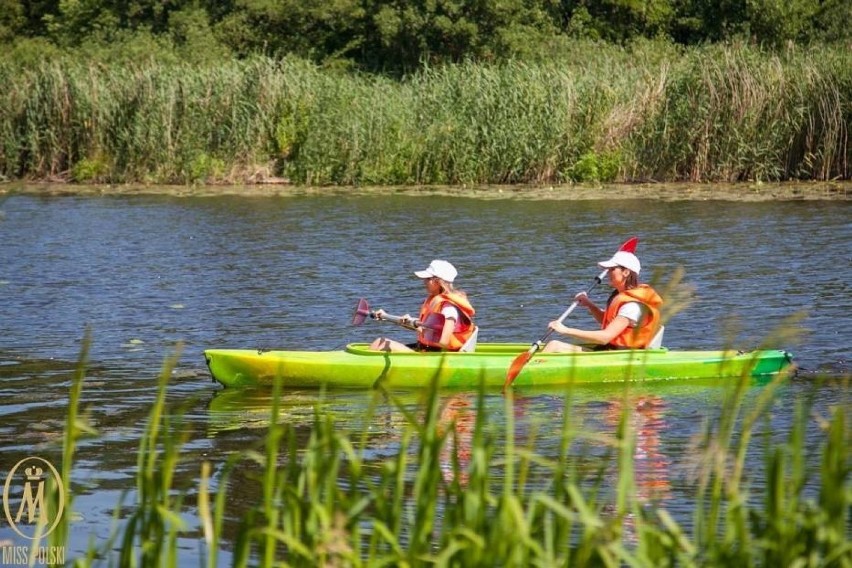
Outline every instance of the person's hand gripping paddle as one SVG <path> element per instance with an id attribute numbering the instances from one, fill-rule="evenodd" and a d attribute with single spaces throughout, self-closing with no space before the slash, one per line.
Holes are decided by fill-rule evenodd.
<path id="1" fill-rule="evenodd" d="M 360 325 L 365 321 L 367 317 L 379 321 L 387 321 L 393 323 L 410 330 L 417 330 L 420 326 L 432 332 L 440 333 L 444 325 L 444 317 L 439 314 L 430 314 L 422 323 L 417 319 L 412 319 L 401 316 L 397 316 L 378 311 L 371 310 L 366 299 L 360 298 L 353 315 L 352 324 L 356 326 Z"/>
<path id="2" fill-rule="evenodd" d="M 545 342 L 554 331 L 550 328 L 538 341 L 534 342 L 528 350 L 522 353 L 513 360 L 508 370 L 506 379 L 503 386 L 503 392 L 505 395 L 506 390 L 513 382 L 524 367 L 535 354 L 538 350 L 542 348 Z M 626 252 L 634 253 L 639 241 L 638 237 L 633 237 L 624 243 L 618 250 Z M 603 280 L 607 276 L 608 269 L 604 269 L 595 279 L 593 284 L 585 291 L 588 296 Z M 578 305 L 578 301 L 576 299 L 562 314 L 557 321 L 561 323 L 571 314 Z"/>

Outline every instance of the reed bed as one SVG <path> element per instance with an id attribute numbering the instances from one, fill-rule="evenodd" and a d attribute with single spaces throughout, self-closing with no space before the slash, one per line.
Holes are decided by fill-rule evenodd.
<path id="1" fill-rule="evenodd" d="M 185 493 L 174 488 L 171 477 L 181 460 L 182 432 L 179 411 L 166 405 L 166 387 L 178 355 L 167 358 L 141 445 L 135 501 L 117 508 L 116 535 L 75 560 L 76 565 L 179 566 L 177 537 L 197 538 L 208 567 L 221 565 L 220 548 L 228 541 L 233 566 L 724 566 L 851 566 L 849 511 L 852 503 L 846 400 L 820 419 L 817 445 L 806 436 L 812 403 L 801 400 L 791 432 L 773 433 L 769 419 L 783 375 L 761 390 L 756 401 L 745 403 L 750 377 L 732 383 L 718 417 L 707 422 L 697 443 L 695 516 L 690 530 L 681 526 L 665 509 L 640 497 L 636 489 L 636 433 L 631 425 L 632 405 L 626 388 L 619 424 L 612 433 L 596 433 L 578 428 L 572 419 L 572 389 L 566 389 L 559 456 L 547 458 L 536 454 L 536 432 L 528 432 L 522 445 L 514 440 L 513 398 L 505 398 L 506 431 L 499 435 L 488 424 L 484 392 L 480 390 L 463 460 L 457 417 L 447 420 L 445 397 L 432 388 L 415 409 L 392 398 L 406 421 L 396 456 L 383 459 L 379 468 L 369 467 L 367 434 L 351 435 L 335 427 L 334 418 L 318 409 L 308 439 L 297 436 L 294 425 L 278 422 L 281 385 L 274 385 L 269 429 L 259 447 L 232 454 L 224 464 L 201 463 L 197 487 Z M 246 467 L 255 467 L 261 499 L 239 520 L 236 533 L 223 531 L 232 474 Z M 84 373 L 78 372 L 73 381 L 62 467 L 68 480 L 81 419 L 78 413 Z M 752 437 L 764 435 L 764 484 L 754 479 L 760 468 L 746 462 Z M 579 461 L 572 449 L 581 440 L 591 441 L 602 450 Z M 822 455 L 818 471 L 803 458 L 809 447 Z M 534 471 L 545 473 L 546 484 L 532 482 Z M 58 533 L 50 543 L 60 546 L 66 532 Z M 197 519 L 197 527 L 187 526 L 186 518 Z"/>
<path id="2" fill-rule="evenodd" d="M 220 183 L 284 181 L 312 185 L 495 184 L 606 181 L 697 181 L 708 182 L 849 179 L 850 171 L 849 123 L 852 112 L 852 56 L 849 51 L 824 47 L 792 48 L 778 55 L 745 45 L 711 46 L 679 52 L 670 46 L 646 43 L 627 50 L 601 44 L 579 44 L 570 55 L 543 62 L 468 63 L 425 69 L 401 80 L 322 69 L 296 58 L 229 60 L 210 66 L 141 62 L 135 66 L 57 58 L 27 68 L 5 58 L 0 63 L 0 178 L 115 183 Z"/>
<path id="3" fill-rule="evenodd" d="M 708 47 L 704 57 L 688 57 L 684 64 L 668 71 L 665 89 L 651 101 L 660 109 L 634 133 L 635 154 L 642 165 L 636 166 L 639 175 L 664 179 L 671 178 L 695 181 L 722 181 L 812 179 L 825 180 L 849 176 L 849 133 L 851 92 L 843 68 L 850 62 L 829 52 L 814 54 L 822 59 L 819 71 L 794 52 L 783 57 L 770 57 L 745 49 L 732 50 Z"/>

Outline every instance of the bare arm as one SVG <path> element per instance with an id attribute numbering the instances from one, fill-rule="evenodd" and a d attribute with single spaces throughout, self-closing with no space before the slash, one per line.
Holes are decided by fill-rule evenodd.
<path id="1" fill-rule="evenodd" d="M 601 345 L 610 343 L 613 339 L 619 335 L 630 325 L 630 321 L 625 317 L 621 316 L 617 316 L 607 327 L 601 330 L 590 331 L 567 327 L 556 321 L 551 322 L 549 327 L 560 334 L 566 335 L 584 341 Z"/>
<path id="2" fill-rule="evenodd" d="M 448 349 L 452 338 L 453 334 L 455 328 L 456 320 L 451 318 L 446 318 L 442 329 L 441 336 L 439 342 L 440 346 L 444 349 Z"/>
<path id="3" fill-rule="evenodd" d="M 603 320 L 604 310 L 600 308 L 590 300 L 585 292 L 580 292 L 575 296 L 575 300 L 581 305 L 587 308 L 596 321 L 600 324 Z"/>

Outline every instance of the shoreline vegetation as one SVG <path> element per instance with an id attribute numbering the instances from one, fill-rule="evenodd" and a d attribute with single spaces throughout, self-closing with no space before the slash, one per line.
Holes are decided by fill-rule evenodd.
<path id="1" fill-rule="evenodd" d="M 96 185 L 108 193 L 148 193 L 155 186 L 183 186 L 186 191 L 222 194 L 225 186 L 252 188 L 247 194 L 288 194 L 296 187 L 301 191 L 371 187 L 465 191 L 507 193 L 609 197 L 612 187 L 629 196 L 664 184 L 734 184 L 707 190 L 749 199 L 754 192 L 784 199 L 847 199 L 852 162 L 849 126 L 852 113 L 852 52 L 844 46 L 794 46 L 773 53 L 744 43 L 683 48 L 665 42 L 639 41 L 629 47 L 579 40 L 550 61 L 447 64 L 396 78 L 322 67 L 291 55 L 280 59 L 261 56 L 202 64 L 146 61 L 117 63 L 59 56 L 34 64 L 0 58 L 0 82 L 8 87 L 0 93 L 0 183 L 0 192 L 40 182 Z M 797 190 L 776 182 L 797 182 Z"/>
<path id="2" fill-rule="evenodd" d="M 761 202 L 774 201 L 852 201 L 852 181 L 816 182 L 792 182 L 754 183 L 729 183 L 591 184 L 540 185 L 426 186 L 300 186 L 287 183 L 157 185 L 123 184 L 29 183 L 16 182 L 0 183 L 0 196 L 23 195 L 92 197 L 131 196 L 210 197 L 221 196 L 236 196 L 250 198 L 320 196 L 329 195 L 366 196 L 386 195 L 420 197 L 454 197 L 486 200 L 563 201 L 608 200 L 707 201 Z"/>

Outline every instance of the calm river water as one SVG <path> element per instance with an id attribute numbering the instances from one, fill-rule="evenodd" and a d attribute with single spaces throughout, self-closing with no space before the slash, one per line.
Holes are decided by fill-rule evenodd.
<path id="1" fill-rule="evenodd" d="M 58 465 L 68 388 L 86 326 L 94 337 L 82 402 L 100 436 L 81 441 L 71 481 L 76 495 L 69 559 L 85 550 L 91 537 L 102 545 L 113 528 L 113 513 L 124 491 L 132 504 L 137 450 L 164 357 L 181 341 L 184 348 L 169 391 L 169 401 L 186 408 L 188 439 L 177 481 L 189 493 L 187 519 L 194 528 L 194 497 L 200 463 L 206 459 L 220 465 L 231 452 L 255 445 L 263 436 L 270 401 L 264 392 L 228 392 L 209 380 L 201 351 L 208 347 L 332 349 L 381 334 L 406 339 L 405 332 L 370 321 L 355 329 L 348 324 L 358 297 L 392 313 L 416 312 L 424 290 L 412 273 L 436 257 L 452 261 L 459 270 L 458 285 L 468 292 L 478 312 L 481 341 L 534 341 L 598 272 L 595 263 L 608 257 L 628 236 L 639 235 L 644 279 L 665 282 L 679 266 L 695 290 L 694 303 L 668 321 L 664 344 L 671 348 L 757 347 L 792 315 L 800 312 L 799 336 L 770 340 L 771 346 L 791 350 L 803 371 L 785 386 L 772 415 L 773 430 L 781 435 L 789 429 L 794 399 L 813 395 L 818 412 L 848 400 L 843 380 L 819 381 L 820 376 L 848 377 L 852 334 L 845 318 L 851 312 L 852 210 L 848 201 L 744 203 L 717 201 L 526 201 L 427 196 L 169 197 L 44 197 L 24 193 L 0 200 L 0 479 L 24 456 L 39 455 Z M 681 523 L 689 525 L 694 491 L 688 460 L 691 440 L 718 411 L 723 389 L 719 384 L 643 386 L 634 419 L 640 429 L 637 486 L 660 499 Z M 325 400 L 344 429 L 372 431 L 370 452 L 377 459 L 394 454 L 402 419 L 388 404 L 370 425 L 361 420 L 370 400 L 369 393 L 329 393 Z M 547 434 L 562 401 L 556 394 L 518 392 L 518 428 L 546 418 L 538 436 L 543 454 L 559 449 Z M 578 418 L 602 432 L 614 430 L 619 393 L 590 388 L 578 395 Z M 226 517 L 232 521 L 261 496 L 249 472 L 235 479 Z M 287 420 L 308 425 L 316 392 L 291 392 L 284 403 Z M 195 528 L 180 543 L 186 560 L 197 564 L 200 553 Z M 496 392 L 486 398 L 492 423 L 503 421 L 503 399 Z M 0 543 L 20 539 L 0 517 Z M 570 317 L 573 325 L 592 327 L 592 319 L 578 311 Z M 446 404 L 465 406 L 472 402 L 457 393 Z"/>

